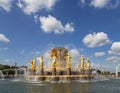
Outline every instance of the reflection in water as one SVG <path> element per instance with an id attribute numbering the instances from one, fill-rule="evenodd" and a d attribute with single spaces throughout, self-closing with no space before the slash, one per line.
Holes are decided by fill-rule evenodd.
<path id="1" fill-rule="evenodd" d="M 55 83 L 57 84 L 52 84 L 51 88 L 49 92 L 52 93 L 72 93 L 71 90 L 71 83 L 61 83 L 59 84 Z"/>
<path id="2" fill-rule="evenodd" d="M 87 83 L 73 83 L 72 86 L 72 93 L 91 93 L 91 83 L 89 82 L 85 82 Z"/>
<path id="3" fill-rule="evenodd" d="M 44 88 L 46 87 L 42 85 L 43 86 L 39 85 L 29 85 L 29 89 L 28 87 L 29 92 L 27 93 L 50 93 L 46 91 L 48 90 Z"/>
<path id="4" fill-rule="evenodd" d="M 28 88 L 29 92 L 30 93 L 72 93 L 71 87 L 72 89 L 71 84 L 72 83 L 59 83 L 61 84 L 57 83 L 51 84 L 50 83 L 42 86 L 33 86 L 29 85 L 29 90 Z"/>
<path id="5" fill-rule="evenodd" d="M 0 80 L 0 93 L 120 93 L 120 79 L 112 79 L 107 81 L 93 82 L 83 82 L 61 83 L 44 83 L 46 84 L 32 83 L 20 82 L 14 81 L 4 80 Z"/>
<path id="6" fill-rule="evenodd" d="M 29 93 L 90 93 L 91 87 L 91 83 L 87 82 L 89 83 L 59 83 L 49 84 L 51 83 L 40 86 L 35 86 L 31 85 L 33 86 L 30 85 L 28 91 L 29 89 Z"/>
<path id="7" fill-rule="evenodd" d="M 80 88 L 78 89 L 80 89 L 79 93 L 92 93 L 90 92 L 91 90 L 91 83 L 89 81 L 88 83 L 84 83 L 80 84 Z"/>

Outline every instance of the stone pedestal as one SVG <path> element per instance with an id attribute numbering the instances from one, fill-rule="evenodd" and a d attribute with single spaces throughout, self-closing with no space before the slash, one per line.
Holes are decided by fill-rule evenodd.
<path id="1" fill-rule="evenodd" d="M 40 69 L 39 75 L 41 76 L 38 78 L 40 81 L 44 81 L 45 79 L 44 74 L 44 70 L 42 69 Z"/>
<path id="2" fill-rule="evenodd" d="M 71 68 L 67 68 L 67 75 L 71 75 Z"/>
<path id="3" fill-rule="evenodd" d="M 54 81 L 59 81 L 59 77 L 55 77 L 57 76 L 53 77 L 55 76 L 51 77 L 51 79 L 49 80 Z"/>
<path id="4" fill-rule="evenodd" d="M 44 75 L 44 70 L 42 69 L 40 69 L 39 75 L 42 75 L 40 76 Z"/>
<path id="5" fill-rule="evenodd" d="M 42 77 L 38 77 L 39 82 L 40 81 L 44 81 L 45 79 L 45 77 L 43 75 Z"/>
<path id="6" fill-rule="evenodd" d="M 67 73 L 66 71 L 67 74 L 66 80 L 67 78 L 67 80 L 71 80 L 71 68 L 67 68 Z"/>
<path id="7" fill-rule="evenodd" d="M 87 70 L 86 73 L 88 75 L 90 75 L 90 70 Z"/>
<path id="8" fill-rule="evenodd" d="M 81 69 L 80 74 L 83 75 L 85 74 L 83 69 L 82 71 Z"/>
<path id="9" fill-rule="evenodd" d="M 56 75 L 56 68 L 52 68 L 52 74 L 53 76 Z"/>

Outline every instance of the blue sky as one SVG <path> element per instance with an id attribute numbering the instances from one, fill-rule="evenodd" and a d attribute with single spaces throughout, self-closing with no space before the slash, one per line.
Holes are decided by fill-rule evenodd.
<path id="1" fill-rule="evenodd" d="M 68 48 L 72 57 L 72 64 L 74 65 L 79 62 L 80 55 L 83 55 L 90 58 L 93 66 L 96 67 L 102 67 L 107 69 L 114 70 L 116 65 L 120 64 L 120 38 L 119 40 L 120 32 L 120 0 L 0 0 L 0 64 L 11 64 L 18 63 L 18 65 L 27 65 L 32 58 L 35 57 L 44 56 L 44 58 L 46 65 L 50 64 L 51 59 L 49 53 L 52 48 L 57 47 L 64 47 Z"/>

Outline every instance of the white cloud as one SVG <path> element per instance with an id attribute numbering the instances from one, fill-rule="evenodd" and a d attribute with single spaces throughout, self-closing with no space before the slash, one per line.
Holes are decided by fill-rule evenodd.
<path id="1" fill-rule="evenodd" d="M 37 50 L 33 51 L 32 50 L 32 54 L 37 56 L 40 55 L 41 52 Z"/>
<path id="2" fill-rule="evenodd" d="M 111 50 L 108 51 L 109 55 L 110 54 L 120 55 L 120 42 L 114 42 L 111 47 Z"/>
<path id="3" fill-rule="evenodd" d="M 72 59 L 71 58 L 71 63 L 74 68 L 75 64 L 80 64 L 80 54 L 78 49 L 72 49 L 68 51 L 70 52 L 69 53 Z"/>
<path id="4" fill-rule="evenodd" d="M 47 66 L 51 67 L 52 63 L 52 59 L 50 53 L 50 51 L 46 51 L 43 56 L 44 57 L 44 61 L 46 65 Z"/>
<path id="5" fill-rule="evenodd" d="M 8 50 L 10 48 L 7 47 L 3 47 L 5 48 L 0 48 L 0 51 Z"/>
<path id="6" fill-rule="evenodd" d="M 52 59 L 50 53 L 51 50 L 47 50 L 41 55 L 43 56 L 44 64 L 45 67 L 51 67 L 52 63 Z M 40 56 L 39 58 L 38 56 L 37 60 L 39 61 Z"/>
<path id="7" fill-rule="evenodd" d="M 111 3 L 109 4 L 109 8 L 117 8 L 120 4 L 120 0 L 115 0 L 113 4 Z"/>
<path id="8" fill-rule="evenodd" d="M 94 69 L 101 69 L 102 66 L 99 64 L 98 64 L 91 62 L 91 68 Z"/>
<path id="9" fill-rule="evenodd" d="M 92 0 L 90 4 L 92 6 L 96 8 L 101 8 L 105 7 L 109 4 L 110 0 Z"/>
<path id="10" fill-rule="evenodd" d="M 103 56 L 107 53 L 103 52 L 97 52 L 94 54 L 96 57 Z"/>
<path id="11" fill-rule="evenodd" d="M 38 15 L 34 15 L 34 21 L 36 24 L 39 20 L 39 16 Z"/>
<path id="12" fill-rule="evenodd" d="M 86 0 L 80 0 L 81 2 L 81 4 L 85 4 L 86 2 Z"/>
<path id="13" fill-rule="evenodd" d="M 5 35 L 1 34 L 0 35 L 0 41 L 3 42 L 10 42 L 10 41 Z"/>
<path id="14" fill-rule="evenodd" d="M 61 34 L 65 32 L 73 32 L 74 31 L 73 24 L 72 23 L 68 23 L 64 26 L 63 27 L 62 22 L 58 20 L 54 17 L 50 15 L 48 15 L 48 17 L 41 16 L 40 18 L 41 28 L 44 32 L 49 33 L 54 32 L 56 34 Z"/>
<path id="15" fill-rule="evenodd" d="M 98 8 L 110 8 L 108 9 L 112 8 L 111 9 L 118 7 L 120 4 L 120 0 L 80 0 L 81 6 L 83 6 L 87 5 L 91 7 Z"/>
<path id="16" fill-rule="evenodd" d="M 79 4 L 82 8 L 83 7 L 86 5 L 86 0 L 80 0 Z"/>
<path id="17" fill-rule="evenodd" d="M 116 63 L 116 62 L 120 62 L 120 57 L 116 56 L 113 56 L 106 58 L 106 61 Z"/>
<path id="18" fill-rule="evenodd" d="M 6 58 L 2 60 L 1 63 L 1 64 L 8 65 L 13 65 L 17 62 L 12 58 Z"/>
<path id="19" fill-rule="evenodd" d="M 6 62 L 10 62 L 10 59 L 5 59 Z"/>
<path id="20" fill-rule="evenodd" d="M 17 6 L 23 10 L 25 14 L 31 15 L 29 14 L 34 14 L 43 9 L 47 10 L 51 10 L 55 4 L 58 0 L 19 0 L 17 4 Z"/>
<path id="21" fill-rule="evenodd" d="M 108 37 L 106 33 L 102 32 L 98 32 L 98 33 L 89 34 L 84 37 L 83 42 L 86 46 L 87 44 L 87 47 L 91 47 L 90 48 L 103 46 L 107 44 L 111 43 L 111 42 Z"/>
<path id="22" fill-rule="evenodd" d="M 72 32 L 74 31 L 73 24 L 74 23 L 67 23 L 64 28 L 65 31 Z"/>
<path id="23" fill-rule="evenodd" d="M 0 0 L 0 8 L 4 9 L 5 11 L 9 12 L 12 6 L 12 1 L 14 0 Z"/>

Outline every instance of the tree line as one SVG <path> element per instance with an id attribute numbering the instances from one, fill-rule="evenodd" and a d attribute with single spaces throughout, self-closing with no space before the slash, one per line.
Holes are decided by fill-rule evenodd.
<path id="1" fill-rule="evenodd" d="M 21 66 L 9 65 L 4 65 L 0 64 L 0 69 L 7 78 L 9 76 L 14 77 L 15 73 L 15 69 L 18 69 L 22 67 L 28 68 L 25 66 Z"/>

